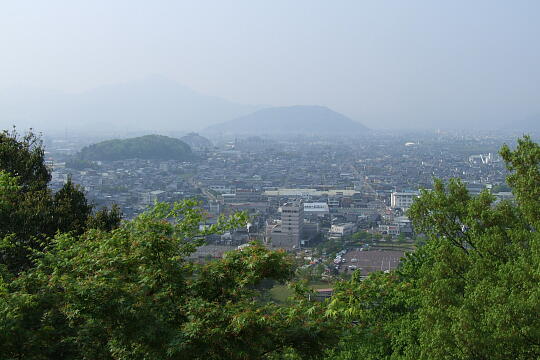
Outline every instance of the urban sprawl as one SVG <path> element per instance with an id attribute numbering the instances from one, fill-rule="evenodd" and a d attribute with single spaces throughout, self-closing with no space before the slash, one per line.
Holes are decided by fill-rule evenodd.
<path id="1" fill-rule="evenodd" d="M 199 158 L 193 161 L 149 160 L 98 161 L 88 168 L 76 169 L 66 166 L 66 160 L 89 141 L 74 137 L 46 138 L 47 158 L 52 169 L 52 188 L 59 188 L 70 178 L 81 186 L 96 207 L 118 204 L 127 219 L 133 218 L 158 201 L 172 202 L 190 198 L 198 199 L 209 214 L 205 225 L 215 223 L 219 215 L 242 211 L 249 213 L 251 221 L 245 228 L 209 237 L 206 245 L 192 255 L 200 260 L 220 256 L 225 252 L 256 240 L 275 248 L 284 248 L 307 260 L 306 266 L 324 264 L 326 273 L 338 273 L 359 269 L 365 274 L 378 270 L 390 270 L 396 267 L 405 251 L 414 248 L 417 239 L 406 212 L 422 189 L 430 189 L 434 178 L 461 178 L 473 195 L 487 189 L 500 200 L 513 197 L 504 183 L 506 169 L 497 152 L 503 143 L 512 144 L 512 137 L 445 133 L 437 132 L 404 134 L 380 133 L 355 139 L 302 137 L 280 138 L 249 137 L 213 139 L 209 141 L 194 141 L 190 145 Z"/>

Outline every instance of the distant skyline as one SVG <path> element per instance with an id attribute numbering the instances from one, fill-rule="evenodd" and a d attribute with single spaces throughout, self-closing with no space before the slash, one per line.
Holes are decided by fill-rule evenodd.
<path id="1" fill-rule="evenodd" d="M 3 2 L 0 8 L 0 90 L 23 88 L 53 89 L 70 93 L 81 93 L 107 84 L 130 83 L 156 74 L 175 81 L 205 95 L 217 96 L 238 104 L 283 106 L 296 105 L 322 105 L 344 114 L 372 128 L 480 128 L 489 124 L 497 126 L 540 115 L 540 1 L 426 1 L 411 0 L 402 2 L 301 0 L 295 1 L 177 1 L 95 0 L 90 2 L 66 0 Z M 0 107 L 1 124 L 10 120 Z"/>

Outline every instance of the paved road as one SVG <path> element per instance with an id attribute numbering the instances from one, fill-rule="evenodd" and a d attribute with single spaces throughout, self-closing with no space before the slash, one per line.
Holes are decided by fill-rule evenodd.
<path id="1" fill-rule="evenodd" d="M 195 177 L 189 177 L 187 180 L 190 185 L 195 188 L 200 189 L 204 196 L 210 200 L 214 201 L 218 201 L 218 198 L 207 189 L 203 187 L 196 181 Z"/>

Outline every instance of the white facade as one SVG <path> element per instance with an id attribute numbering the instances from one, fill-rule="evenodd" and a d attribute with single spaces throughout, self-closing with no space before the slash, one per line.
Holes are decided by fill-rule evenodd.
<path id="1" fill-rule="evenodd" d="M 304 212 L 307 214 L 318 214 L 322 215 L 330 213 L 329 212 L 329 206 L 327 203 L 323 202 L 313 202 L 311 203 L 304 203 Z"/>
<path id="2" fill-rule="evenodd" d="M 326 195 L 329 196 L 352 196 L 359 192 L 355 190 L 345 189 L 341 190 L 341 189 L 320 190 L 312 189 L 308 189 L 300 188 L 302 189 L 288 188 L 279 188 L 275 190 L 267 190 L 262 193 L 266 196 L 277 197 L 282 196 L 307 198 L 315 196 L 318 197 Z"/>
<path id="3" fill-rule="evenodd" d="M 233 193 L 235 189 L 232 189 L 223 185 L 213 185 L 208 187 L 210 188 L 210 189 L 220 194 L 224 194 Z"/>
<path id="4" fill-rule="evenodd" d="M 393 208 L 397 208 L 406 209 L 410 208 L 414 200 L 418 197 L 419 197 L 419 192 L 417 191 L 412 191 L 410 192 L 393 192 L 391 195 L 391 207 Z"/>
<path id="5" fill-rule="evenodd" d="M 280 208 L 281 216 L 281 220 L 275 221 L 267 224 L 266 229 L 266 242 L 276 248 L 282 248 L 290 250 L 300 247 L 304 228 L 304 204 L 300 199 L 295 201 L 286 203 Z"/>
<path id="6" fill-rule="evenodd" d="M 352 223 L 346 223 L 344 224 L 337 224 L 331 225 L 330 231 L 329 234 L 331 237 L 341 237 L 353 234 L 357 229 L 356 225 Z"/>
<path id="7" fill-rule="evenodd" d="M 281 228 L 282 233 L 287 234 L 287 236 L 294 244 L 299 244 L 302 234 L 303 230 L 304 218 L 304 205 L 302 201 L 292 201 L 284 204 L 281 208 Z"/>

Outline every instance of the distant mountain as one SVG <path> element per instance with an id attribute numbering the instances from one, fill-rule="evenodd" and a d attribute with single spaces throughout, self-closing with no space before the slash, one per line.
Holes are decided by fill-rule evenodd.
<path id="1" fill-rule="evenodd" d="M 286 134 L 320 135 L 333 134 L 352 134 L 365 133 L 368 129 L 363 125 L 349 118 L 326 107 L 320 106 L 292 106 L 288 107 L 274 107 L 259 110 L 251 114 L 239 117 L 232 120 L 208 127 L 203 133 L 212 134 L 261 135 L 265 134 L 269 135 Z"/>
<path id="2" fill-rule="evenodd" d="M 181 140 L 159 135 L 147 135 L 141 137 L 131 138 L 122 140 L 118 139 L 104 141 L 85 147 L 78 153 L 77 158 L 84 161 L 107 160 L 144 159 L 169 160 L 190 160 L 195 158 L 189 146 Z"/>
<path id="3" fill-rule="evenodd" d="M 208 139 L 196 133 L 190 133 L 180 138 L 180 140 L 181 140 L 190 146 L 192 150 L 198 150 L 211 149 L 213 146 L 212 142 Z"/>
<path id="4" fill-rule="evenodd" d="M 33 127 L 39 131 L 54 132 L 74 132 L 118 134 L 133 133 L 145 131 L 164 132 L 192 131 L 250 113 L 260 108 L 259 106 L 237 104 L 217 97 L 202 95 L 173 81 L 160 77 L 150 77 L 139 81 L 103 86 L 77 94 L 73 94 L 39 89 L 24 89 L 0 91 L 0 129 L 10 128 L 14 124 L 21 128 Z"/>

